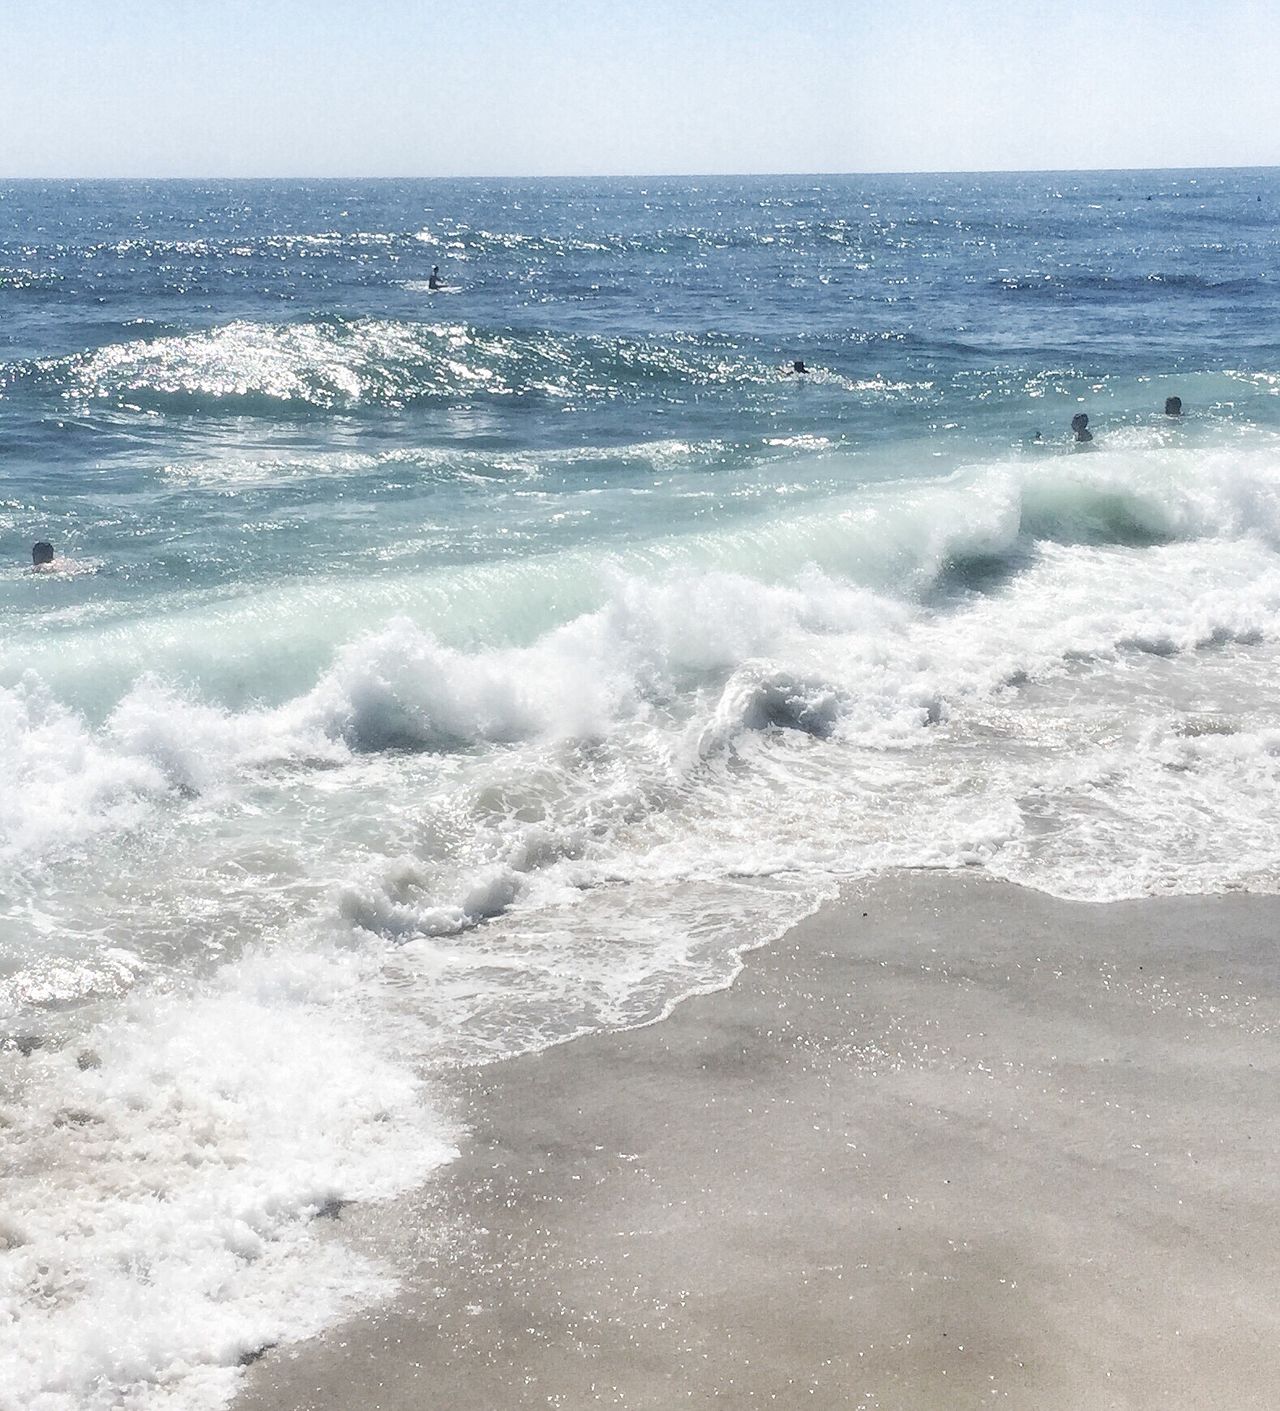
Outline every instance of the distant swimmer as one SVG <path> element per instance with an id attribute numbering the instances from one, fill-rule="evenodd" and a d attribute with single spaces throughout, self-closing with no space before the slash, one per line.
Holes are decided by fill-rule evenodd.
<path id="1" fill-rule="evenodd" d="M 32 557 L 31 572 L 39 574 L 52 574 L 62 578 L 97 573 L 102 565 L 96 560 L 70 558 L 64 555 L 56 555 L 53 545 L 47 541 L 37 541 L 32 548 Z"/>
<path id="2" fill-rule="evenodd" d="M 439 272 L 439 265 L 434 265 L 428 280 L 428 288 L 433 291 L 441 289 L 443 287 Z"/>
<path id="3" fill-rule="evenodd" d="M 1084 443 L 1093 441 L 1093 435 L 1088 429 L 1088 415 L 1084 413 L 1077 413 L 1072 417 L 1071 428 L 1074 434 L 1074 438 L 1077 443 Z"/>
<path id="4" fill-rule="evenodd" d="M 1171 417 L 1179 417 L 1182 413 L 1182 403 L 1180 397 L 1176 396 L 1171 396 L 1166 399 L 1164 406 L 1164 415 Z"/>
<path id="5" fill-rule="evenodd" d="M 809 371 L 803 360 L 795 359 L 787 375 L 797 374 L 800 375 L 807 375 Z"/>

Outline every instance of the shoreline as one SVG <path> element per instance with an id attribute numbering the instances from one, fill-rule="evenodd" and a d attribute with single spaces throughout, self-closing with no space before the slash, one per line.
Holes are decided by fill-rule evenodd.
<path id="1" fill-rule="evenodd" d="M 1064 902 L 979 875 L 900 873 L 851 887 L 772 943 L 750 951 L 730 988 L 688 998 L 656 1024 L 586 1038 L 453 1075 L 455 1104 L 471 1130 L 461 1157 L 410 1197 L 342 1210 L 333 1233 L 398 1264 L 403 1286 L 396 1298 L 308 1342 L 269 1350 L 247 1371 L 234 1411 L 505 1411 L 516 1407 L 831 1406 L 943 1411 L 1004 1404 L 1035 1409 L 1273 1407 L 1280 1378 L 1280 1311 L 1273 1305 L 1280 1137 L 1271 1109 L 1280 1063 L 1280 897 L 1239 894 L 1102 903 Z"/>

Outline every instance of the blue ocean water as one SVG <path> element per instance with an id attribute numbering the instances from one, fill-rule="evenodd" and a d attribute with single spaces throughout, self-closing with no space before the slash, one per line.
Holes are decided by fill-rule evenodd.
<path id="1" fill-rule="evenodd" d="M 1273 699 L 1280 586 L 1280 173 L 1244 171 L 527 182 L 20 182 L 0 185 L 0 798 L 0 970 L 7 1127 L 0 1377 L 30 1409 L 224 1404 L 246 1351 L 313 1331 L 385 1291 L 392 1273 L 309 1233 L 309 1219 L 334 1199 L 376 1198 L 421 1182 L 463 1140 L 436 1096 L 448 1067 L 656 1016 L 682 995 L 730 979 L 743 947 L 775 934 L 848 878 L 895 866 L 968 866 L 1081 899 L 1277 885 L 1280 728 Z M 52 572 L 28 569 L 35 539 L 56 545 Z M 1096 437 L 1077 447 L 1068 426 L 1082 410 Z"/>

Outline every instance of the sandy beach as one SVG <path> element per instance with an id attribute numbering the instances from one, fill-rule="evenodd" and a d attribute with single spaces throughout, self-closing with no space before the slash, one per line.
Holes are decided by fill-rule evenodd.
<path id="1" fill-rule="evenodd" d="M 398 1300 L 309 1344 L 270 1350 L 250 1369 L 236 1411 L 504 1411 L 508 1408 L 840 1407 L 922 1411 L 1009 1405 L 1047 1411 L 1104 1408 L 1274 1408 L 1280 1401 L 1280 1304 L 1275 1296 L 1280 993 L 1276 955 L 1280 899 L 1242 895 L 1094 905 L 1067 903 L 978 877 L 923 873 L 890 877 L 847 894 L 748 959 L 732 989 L 686 1001 L 664 1022 L 457 1074 L 456 1106 L 471 1130 L 461 1157 L 418 1196 L 389 1205 L 345 1208 L 334 1235 L 395 1257 L 406 1274 Z"/>

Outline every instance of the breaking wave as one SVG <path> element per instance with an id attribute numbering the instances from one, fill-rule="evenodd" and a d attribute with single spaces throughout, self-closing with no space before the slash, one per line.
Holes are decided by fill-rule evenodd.
<path id="1" fill-rule="evenodd" d="M 264 677 L 286 640 L 314 634 L 314 677 L 275 706 L 233 709 L 193 693 L 183 685 L 185 642 L 197 638 L 205 655 L 226 643 L 229 678 L 244 679 L 247 635 L 259 628 L 258 606 L 220 608 L 214 621 L 139 625 L 104 644 L 127 687 L 97 726 L 40 678 L 44 658 L 28 643 L 17 652 L 28 673 L 0 691 L 5 775 L 15 783 L 0 802 L 0 852 L 38 856 L 138 822 L 157 801 L 212 794 L 236 778 L 286 762 L 324 769 L 382 751 L 449 753 L 535 740 L 600 741 L 661 719 L 702 739 L 704 752 L 742 728 L 788 727 L 821 737 L 854 719 L 863 733 L 938 718 L 940 700 L 1081 661 L 1134 651 L 1168 655 L 1230 641 L 1248 643 L 1271 638 L 1280 594 L 1271 553 L 1280 542 L 1280 476 L 1265 453 L 1251 462 L 1224 452 L 1074 456 L 969 471 L 941 481 L 888 484 L 779 518 L 602 553 L 573 552 L 470 577 L 467 569 L 423 581 L 416 595 L 402 582 L 381 607 L 385 626 L 358 630 L 381 610 L 375 583 L 349 618 L 334 611 L 353 594 L 344 582 L 330 607 L 321 589 L 270 603 L 272 634 L 261 642 Z M 972 646 L 1004 664 L 990 679 L 919 657 L 918 642 L 948 621 L 960 626 L 997 602 L 1009 613 L 1035 604 L 1002 641 Z M 1174 601 L 1159 587 L 1181 548 L 1217 565 Z M 76 658 L 62 641 L 45 650 L 51 675 L 71 660 L 84 682 L 98 682 L 108 664 L 93 654 Z M 1063 617 L 1066 587 L 1097 564 L 1087 603 Z M 528 616 L 534 586 L 543 597 L 542 626 Z M 480 601 L 487 616 L 468 624 L 467 605 Z"/>

